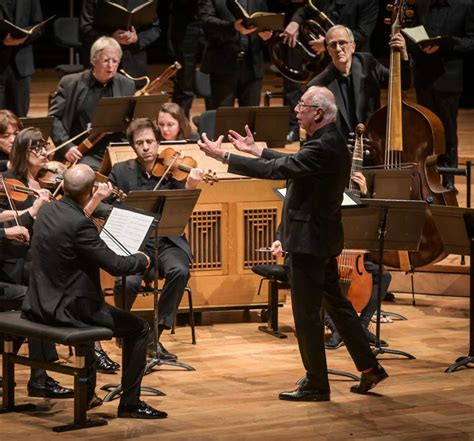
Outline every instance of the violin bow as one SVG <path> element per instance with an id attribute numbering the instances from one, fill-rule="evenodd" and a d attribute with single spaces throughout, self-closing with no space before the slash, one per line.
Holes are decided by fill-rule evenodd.
<path id="1" fill-rule="evenodd" d="M 178 157 L 179 156 L 175 155 L 168 166 L 158 182 L 153 189 L 153 191 L 157 190 L 160 186 L 162 182 L 166 177 L 169 172 L 174 165 L 178 158 Z"/>

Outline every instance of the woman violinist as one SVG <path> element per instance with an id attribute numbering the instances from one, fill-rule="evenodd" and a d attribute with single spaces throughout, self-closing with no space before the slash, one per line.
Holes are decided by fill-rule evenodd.
<path id="1" fill-rule="evenodd" d="M 50 195 L 49 191 L 40 189 L 36 176 L 47 160 L 46 153 L 47 144 L 44 140 L 40 131 L 34 128 L 26 128 L 19 132 L 13 144 L 10 156 L 10 170 L 4 173 L 2 179 L 2 190 L 11 196 L 0 198 L 0 221 L 5 222 L 15 217 L 16 226 L 29 228 L 30 235 L 32 225 L 40 207 L 49 201 Z M 28 234 L 22 234 L 23 241 L 0 239 L 0 286 L 4 288 L 4 296 L 10 299 L 18 300 L 20 304 L 26 293 L 29 278 L 30 258 L 28 239 Z M 63 387 L 46 373 L 43 369 L 33 368 L 28 385 L 28 394 L 32 396 L 54 398 L 68 398 L 73 397 L 73 390 Z M 57 354 L 54 344 L 33 339 L 29 339 L 29 349 L 30 357 L 40 360 L 53 361 L 57 360 Z M 18 180 L 23 189 L 28 188 L 35 190 L 26 199 L 15 204 L 10 190 L 14 185 L 11 180 Z M 10 229 L 6 224 L 5 233 Z M 20 235 L 23 230 L 19 228 Z"/>
<path id="2" fill-rule="evenodd" d="M 9 110 L 5 109 L 1 109 L 0 112 L 0 172 L 7 170 L 7 166 L 9 158 L 13 143 L 17 134 L 23 128 L 21 121 L 14 113 Z"/>

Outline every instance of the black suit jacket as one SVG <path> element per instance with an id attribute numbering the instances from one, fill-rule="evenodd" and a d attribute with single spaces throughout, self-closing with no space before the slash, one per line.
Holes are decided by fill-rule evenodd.
<path id="1" fill-rule="evenodd" d="M 34 32 L 22 45 L 16 46 L 7 46 L 3 44 L 3 40 L 6 34 L 0 33 L 0 73 L 10 64 L 13 66 L 21 77 L 31 76 L 34 72 L 34 64 L 32 43 L 43 34 L 42 28 Z M 0 0 L 0 19 L 6 19 L 20 27 L 25 28 L 29 28 L 43 20 L 40 2 L 39 0 L 17 0 L 15 14 L 14 18 L 9 16 L 5 0 Z"/>
<path id="2" fill-rule="evenodd" d="M 117 163 L 113 166 L 108 178 L 111 183 L 126 193 L 135 190 L 144 190 L 138 187 L 138 171 L 137 162 L 134 158 L 126 161 Z M 190 246 L 184 235 L 183 236 L 173 237 L 160 237 L 159 242 L 159 247 L 164 245 L 168 242 L 170 242 L 184 251 L 191 262 L 192 256 Z M 185 187 L 184 183 L 177 181 L 173 179 L 169 179 L 166 184 L 160 185 L 160 190 L 175 189 L 181 189 Z M 152 239 L 147 245 L 147 251 L 149 251 L 150 255 L 153 255 L 154 244 Z M 97 214 L 104 215 L 105 204 L 101 204 L 97 210 Z"/>
<path id="3" fill-rule="evenodd" d="M 374 30 L 377 21 L 378 13 L 378 0 L 318 0 L 314 5 L 323 12 L 336 24 L 340 24 L 350 28 L 354 35 L 358 51 L 370 51 L 370 38 Z M 309 19 L 315 19 L 316 13 L 309 5 L 308 4 L 296 11 L 291 20 L 298 22 L 300 25 L 305 21 Z"/>
<path id="4" fill-rule="evenodd" d="M 142 28 L 136 29 L 138 40 L 135 44 L 122 46 L 123 54 L 121 63 L 126 72 L 133 77 L 145 76 L 147 72 L 147 55 L 146 51 L 148 46 L 159 38 L 161 32 L 158 19 L 149 26 Z M 104 35 L 111 36 L 113 32 L 97 27 L 94 23 L 99 2 L 104 0 L 84 0 L 79 25 L 80 36 L 86 47 L 85 49 L 87 54 L 95 40 Z M 126 6 L 129 11 L 146 2 L 144 0 L 129 0 L 125 2 L 120 0 L 114 0 L 115 3 Z"/>
<path id="5" fill-rule="evenodd" d="M 60 80 L 47 115 L 54 117 L 53 126 L 51 137 L 56 145 L 61 144 L 71 138 L 71 129 L 73 121 L 78 109 L 82 104 L 86 96 L 89 89 L 90 80 L 92 75 L 91 70 L 86 70 L 82 72 L 65 76 Z M 118 73 L 113 80 L 113 96 L 130 96 L 134 94 L 135 90 L 134 82 Z M 67 151 L 73 144 L 69 144 L 64 147 L 64 151 Z"/>
<path id="6" fill-rule="evenodd" d="M 77 311 L 75 302 L 77 298 L 86 298 L 91 311 L 97 311 L 104 303 L 100 282 L 99 268 L 103 269 L 115 276 L 135 274 L 145 269 L 147 261 L 143 253 L 124 257 L 116 255 L 100 238 L 97 229 L 91 220 L 86 218 L 81 208 L 72 200 L 65 198 L 60 201 L 55 201 L 42 207 L 35 222 L 32 243 L 32 267 L 28 291 L 23 304 L 23 315 L 30 320 L 51 325 L 84 327 L 88 325 L 77 318 L 84 315 L 84 311 Z"/>
<path id="7" fill-rule="evenodd" d="M 351 164 L 349 152 L 345 140 L 341 135 L 335 124 L 331 123 L 320 129 L 302 145 L 301 149 L 296 154 L 290 155 L 276 152 L 270 149 L 265 149 L 261 158 L 249 158 L 231 154 L 229 162 L 229 172 L 262 179 L 287 179 L 287 191 L 284 204 L 281 231 L 282 242 L 285 250 L 291 253 L 302 253 L 317 256 L 333 256 L 339 254 L 343 247 L 343 231 L 341 221 L 341 206 L 344 190 L 349 181 Z"/>
<path id="8" fill-rule="evenodd" d="M 234 72 L 239 69 L 238 53 L 240 52 L 240 33 L 234 29 L 234 23 L 236 19 L 231 13 L 226 5 L 226 0 L 198 0 L 199 16 L 203 28 L 206 35 L 207 41 L 201 65 L 201 71 L 206 73 L 229 74 Z M 255 32 L 250 35 L 250 44 L 249 49 L 251 53 L 254 78 L 262 78 L 264 65 L 263 52 L 263 42 Z M 254 12 L 264 12 L 268 10 L 266 0 L 250 0 L 248 11 L 250 14 Z"/>
<path id="9" fill-rule="evenodd" d="M 389 78 L 389 72 L 387 68 L 377 61 L 373 55 L 369 53 L 353 53 L 351 69 L 357 122 L 366 123 L 369 118 L 374 112 L 380 108 L 380 90 L 387 87 Z M 320 86 L 327 87 L 335 96 L 338 110 L 337 125 L 345 137 L 349 132 L 354 131 L 355 127 L 350 127 L 350 121 L 340 88 L 337 80 L 339 73 L 332 62 L 325 69 L 308 83 L 307 87 L 314 86 Z M 402 73 L 403 89 L 409 89 L 411 81 L 411 73 L 409 61 L 402 62 Z"/>
<path id="10" fill-rule="evenodd" d="M 441 36 L 453 37 L 453 44 L 451 48 L 431 55 L 424 54 L 418 46 L 407 41 L 409 49 L 413 56 L 415 64 L 415 86 L 420 87 L 432 87 L 440 92 L 461 93 L 463 84 L 463 55 L 474 52 L 474 3 L 470 0 L 450 0 L 446 19 L 442 25 L 440 31 Z M 414 19 L 409 26 L 423 25 L 430 37 L 435 37 L 432 26 L 430 7 L 431 0 L 418 0 L 414 5 Z"/>

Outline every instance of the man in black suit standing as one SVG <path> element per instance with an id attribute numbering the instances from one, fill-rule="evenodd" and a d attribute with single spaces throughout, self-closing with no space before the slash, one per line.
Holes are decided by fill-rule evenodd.
<path id="1" fill-rule="evenodd" d="M 101 37 L 92 45 L 90 57 L 92 68 L 79 73 L 64 76 L 59 83 L 51 104 L 48 115 L 54 117 L 53 126 L 51 137 L 56 145 L 62 144 L 86 130 L 94 115 L 99 100 L 103 97 L 132 96 L 135 91 L 135 85 L 133 81 L 116 72 L 122 56 L 122 49 L 118 42 L 110 37 Z M 97 171 L 100 167 L 105 149 L 109 142 L 123 140 L 119 134 L 107 135 L 94 145 L 83 156 L 77 147 L 80 140 L 85 139 L 88 135 L 78 139 L 76 143 L 70 142 L 57 153 L 71 163 L 78 161 L 87 164 Z"/>
<path id="2" fill-rule="evenodd" d="M 134 274 L 147 268 L 150 263 L 149 257 L 142 252 L 123 257 L 116 254 L 102 241 L 96 227 L 87 214 L 97 202 L 93 200 L 95 177 L 93 170 L 84 163 L 69 169 L 64 175 L 64 199 L 46 204 L 40 212 L 34 226 L 34 238 L 32 242 L 32 266 L 28 290 L 22 309 L 24 317 L 32 321 L 53 326 L 69 326 L 76 327 L 99 326 L 110 328 L 114 332 L 114 336 L 123 338 L 123 360 L 122 393 L 117 416 L 128 418 L 166 418 L 166 413 L 158 411 L 140 400 L 140 386 L 145 369 L 146 349 L 149 327 L 147 322 L 135 315 L 106 304 L 101 290 L 99 269 L 103 268 L 111 274 L 120 275 Z M 86 364 L 89 371 L 88 380 L 88 397 L 90 408 L 102 403 L 94 394 L 96 378 L 93 347 L 86 352 Z"/>
<path id="3" fill-rule="evenodd" d="M 308 87 L 315 86 L 327 87 L 334 94 L 338 108 L 337 125 L 341 132 L 346 138 L 350 132 L 355 132 L 355 128 L 358 123 L 365 123 L 374 112 L 380 108 L 380 89 L 388 86 L 389 76 L 389 70 L 376 60 L 372 54 L 367 52 L 355 52 L 356 46 L 354 35 L 350 29 L 341 25 L 336 25 L 328 30 L 325 38 L 327 50 L 332 62 L 319 74 L 308 83 Z M 410 87 L 411 78 L 410 65 L 404 38 L 400 33 L 391 39 L 389 45 L 400 50 L 402 59 L 402 72 L 403 88 L 406 89 Z"/>
<path id="4" fill-rule="evenodd" d="M 242 18 L 237 20 L 226 6 L 226 0 L 198 0 L 198 9 L 199 17 L 207 39 L 200 71 L 210 74 L 211 94 L 209 109 L 215 109 L 222 106 L 233 106 L 236 98 L 239 106 L 259 106 L 264 67 L 263 48 L 263 39 L 270 38 L 271 32 L 262 32 L 257 35 L 255 28 L 245 28 Z M 268 10 L 266 0 L 245 0 L 240 2 L 250 15 L 255 12 L 263 12 Z"/>
<path id="5" fill-rule="evenodd" d="M 33 48 L 32 43 L 42 35 L 42 29 L 37 29 L 32 35 L 24 38 L 14 38 L 9 34 L 0 33 L 0 109 L 9 109 L 19 117 L 26 117 L 29 109 L 31 77 L 34 72 Z M 0 19 L 5 19 L 22 28 L 28 28 L 42 21 L 43 17 L 39 0 L 1 0 L 0 5 Z"/>
<path id="6" fill-rule="evenodd" d="M 270 179 L 287 179 L 287 192 L 283 209 L 281 244 L 279 240 L 272 244 L 273 254 L 281 254 L 283 247 L 289 254 L 293 312 L 300 352 L 306 372 L 306 379 L 295 391 L 280 393 L 280 399 L 295 401 L 329 401 L 330 391 L 324 345 L 324 325 L 321 320 L 320 310 L 323 306 L 331 315 L 340 331 L 358 370 L 362 372 L 360 385 L 350 388 L 353 393 L 365 393 L 388 376 L 384 369 L 379 365 L 364 335 L 360 321 L 351 304 L 341 293 L 336 258 L 343 248 L 343 232 L 341 220 L 341 205 L 344 190 L 349 180 L 351 163 L 346 143 L 334 123 L 337 111 L 334 95 L 327 88 L 311 87 L 303 96 L 296 108 L 298 121 L 309 137 L 296 154 L 289 155 L 260 147 L 255 144 L 251 133 L 246 126 L 247 136 L 243 137 L 234 131 L 230 132 L 229 140 L 240 150 L 252 154 L 258 158 L 249 158 L 224 152 L 221 148 L 222 136 L 215 142 L 210 141 L 204 133 L 199 145 L 206 154 L 229 164 L 229 172 L 257 178 Z"/>
<path id="7" fill-rule="evenodd" d="M 414 44 L 410 44 L 410 51 L 413 55 L 415 67 L 414 74 L 417 102 L 432 111 L 442 120 L 445 131 L 446 145 L 445 154 L 438 156 L 438 165 L 445 167 L 458 167 L 458 153 L 457 120 L 459 101 L 462 92 L 463 78 L 463 56 L 474 51 L 474 3 L 470 0 L 419 0 L 414 5 L 414 18 L 411 26 L 423 25 L 430 37 L 451 37 L 448 45 L 436 46 L 430 46 L 422 48 Z M 444 176 L 442 182 L 447 189 L 454 189 L 454 176 Z"/>
<path id="8" fill-rule="evenodd" d="M 121 45 L 123 53 L 122 66 L 127 73 L 133 77 L 140 77 L 146 75 L 148 67 L 147 58 L 147 48 L 159 38 L 161 32 L 158 18 L 149 24 L 136 29 L 133 26 L 129 29 L 109 29 L 98 26 L 96 22 L 99 3 L 106 0 L 84 0 L 80 20 L 79 28 L 81 39 L 84 43 L 86 47 L 86 51 L 101 36 L 109 36 L 113 38 Z M 147 0 L 114 0 L 115 3 L 124 7 L 130 11 L 147 2 Z M 138 88 L 144 86 L 144 80 L 135 84 Z"/>

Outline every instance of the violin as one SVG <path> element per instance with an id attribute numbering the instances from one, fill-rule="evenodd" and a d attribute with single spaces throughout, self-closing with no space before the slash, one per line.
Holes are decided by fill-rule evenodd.
<path id="1" fill-rule="evenodd" d="M 127 194 L 118 188 L 119 187 L 112 186 L 112 193 L 116 199 L 123 202 L 127 199 Z M 108 177 L 98 172 L 94 172 L 96 177 L 95 179 L 96 181 L 94 185 L 96 188 L 99 183 L 108 183 Z"/>
<path id="2" fill-rule="evenodd" d="M 61 162 L 57 161 L 48 161 L 41 169 L 37 176 L 38 181 L 41 187 L 47 189 L 51 190 L 55 190 L 62 181 L 64 172 L 68 169 L 67 165 Z"/>
<path id="3" fill-rule="evenodd" d="M 16 202 L 22 202 L 26 201 L 29 196 L 39 196 L 39 192 L 37 190 L 30 188 L 26 186 L 20 181 L 16 179 L 10 178 L 2 178 L 0 181 L 0 196 L 3 197 L 7 195 L 7 191 L 12 200 Z"/>
<path id="4" fill-rule="evenodd" d="M 190 156 L 185 156 L 181 157 L 180 153 L 171 148 L 165 148 L 159 155 L 152 171 L 152 175 L 158 177 L 172 177 L 179 181 L 184 181 L 188 176 L 191 170 L 192 169 L 197 167 L 197 161 Z M 216 173 L 208 169 L 208 172 L 204 174 L 203 181 L 211 185 L 218 180 Z"/>

